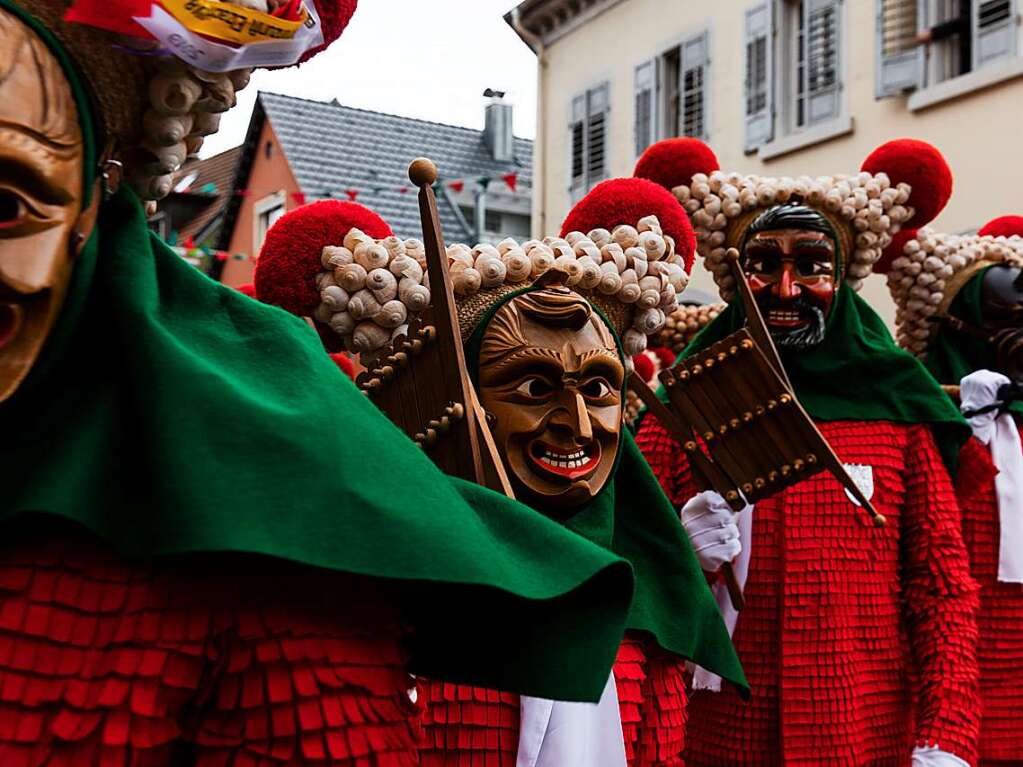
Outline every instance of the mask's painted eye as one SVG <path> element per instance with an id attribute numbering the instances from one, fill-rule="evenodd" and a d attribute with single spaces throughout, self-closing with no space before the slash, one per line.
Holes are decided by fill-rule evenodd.
<path id="1" fill-rule="evenodd" d="M 523 380 L 516 389 L 517 392 L 531 398 L 544 398 L 553 394 L 554 389 L 550 382 L 545 379 L 537 377 L 533 377 Z"/>
<path id="2" fill-rule="evenodd" d="M 588 398 L 596 400 L 606 398 L 612 391 L 610 386 L 603 378 L 595 378 L 584 383 L 580 388 L 581 393 Z"/>
<path id="3" fill-rule="evenodd" d="M 9 225 L 18 222 L 25 212 L 25 205 L 21 198 L 17 195 L 7 190 L 0 189 L 0 226 Z"/>

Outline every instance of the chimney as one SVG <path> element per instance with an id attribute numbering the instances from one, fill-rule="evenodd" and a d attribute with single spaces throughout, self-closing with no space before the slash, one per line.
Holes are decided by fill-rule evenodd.
<path id="1" fill-rule="evenodd" d="M 484 90 L 484 97 L 489 99 L 485 109 L 485 118 L 484 141 L 494 160 L 498 162 L 511 162 L 514 158 L 513 128 L 512 119 L 512 105 L 504 101 L 505 92 L 489 89 Z"/>

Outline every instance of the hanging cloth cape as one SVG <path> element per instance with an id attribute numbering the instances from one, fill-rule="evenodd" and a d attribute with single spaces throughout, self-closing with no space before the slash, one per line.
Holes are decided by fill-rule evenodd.
<path id="1" fill-rule="evenodd" d="M 964 377 L 978 370 L 996 370 L 995 350 L 992 345 L 970 335 L 945 328 L 937 334 L 925 359 L 926 366 L 941 384 L 958 385 Z M 984 276 L 990 267 L 986 267 L 970 278 L 954 299 L 949 309 L 950 314 L 979 328 L 984 321 L 981 315 L 982 299 L 982 289 Z M 1010 404 L 1008 409 L 1019 418 L 1023 418 L 1023 402 L 1016 401 Z"/>
<path id="2" fill-rule="evenodd" d="M 960 448 L 970 436 L 970 427 L 938 384 L 918 360 L 897 346 L 881 319 L 859 295 L 843 282 L 836 294 L 822 343 L 808 349 L 798 350 L 779 347 L 778 351 L 798 399 L 809 414 L 817 421 L 889 421 L 897 423 L 925 423 L 930 425 L 946 466 L 953 471 Z M 747 319 L 740 300 L 736 297 L 726 309 L 700 333 L 680 355 L 681 359 L 703 350 L 744 326 Z"/>
<path id="3" fill-rule="evenodd" d="M 567 700 L 599 700 L 620 642 L 633 584 L 628 563 L 523 505 L 478 486 L 443 475 L 333 364 L 310 328 L 299 319 L 214 282 L 190 266 L 149 232 L 139 200 L 125 186 L 100 208 L 99 221 L 74 270 L 66 304 L 36 366 L 14 396 L 0 406 L 0 428 L 7 437 L 0 449 L 0 522 L 10 525 L 29 512 L 66 518 L 98 533 L 129 558 L 221 551 L 266 555 L 320 568 L 378 578 L 402 599 L 403 616 L 413 630 L 412 671 L 437 678 Z M 9 0 L 0 2 L 33 26 L 64 63 L 94 157 L 87 99 L 73 65 L 50 34 Z M 84 189 L 92 189 L 96 163 L 88 162 Z"/>
<path id="4" fill-rule="evenodd" d="M 562 522 L 566 527 L 630 562 L 636 577 L 635 593 L 625 628 L 649 633 L 663 649 L 710 669 L 745 691 L 748 685 L 723 620 L 678 517 L 628 430 L 623 425 L 613 478 L 597 496 Z M 481 342 L 490 320 L 503 305 L 517 296 L 541 288 L 529 287 L 506 295 L 489 309 L 466 344 L 466 362 L 475 384 L 477 380 Z M 620 357 L 626 358 L 614 328 L 594 306 L 615 337 Z"/>

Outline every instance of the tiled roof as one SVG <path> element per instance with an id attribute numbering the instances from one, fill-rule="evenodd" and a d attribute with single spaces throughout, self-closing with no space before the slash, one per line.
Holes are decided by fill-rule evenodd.
<path id="1" fill-rule="evenodd" d="M 528 192 L 532 185 L 532 140 L 515 138 L 513 162 L 495 163 L 483 141 L 483 131 L 347 107 L 335 102 L 312 101 L 270 93 L 259 93 L 259 103 L 271 123 L 301 189 L 310 201 L 328 195 L 345 199 L 344 189 L 359 189 L 357 201 L 377 211 L 401 237 L 422 236 L 415 190 L 402 194 L 398 189 L 409 185 L 406 168 L 412 159 L 424 155 L 436 162 L 442 178 L 457 179 L 485 176 L 497 179 L 510 172 L 517 172 L 520 191 Z M 446 240 L 463 240 L 473 236 L 463 228 L 444 194 L 438 194 L 438 206 Z"/>
<path id="2" fill-rule="evenodd" d="M 198 200 L 208 197 L 208 202 L 195 217 L 180 227 L 179 234 L 180 239 L 199 236 L 223 211 L 232 190 L 232 184 L 238 161 L 242 153 L 242 147 L 238 146 L 205 159 L 187 161 L 175 176 L 175 185 L 188 178 L 194 173 L 198 174 L 189 184 L 187 191 L 171 194 L 186 194 Z"/>

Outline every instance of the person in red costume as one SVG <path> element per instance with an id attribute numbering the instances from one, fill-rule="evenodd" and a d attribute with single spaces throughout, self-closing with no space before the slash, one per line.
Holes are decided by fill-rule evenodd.
<path id="1" fill-rule="evenodd" d="M 693 254 L 692 227 L 671 196 L 657 185 L 638 179 L 619 179 L 597 186 L 566 219 L 562 236 L 520 244 L 510 239 L 496 245 L 449 245 L 447 253 L 467 366 L 517 497 L 545 517 L 627 558 L 637 573 L 636 594 L 625 637 L 598 707 L 449 682 L 441 675 L 416 679 L 424 733 L 419 755 L 422 767 L 529 766 L 654 767 L 680 765 L 684 741 L 684 665 L 687 658 L 709 663 L 738 684 L 743 683 L 722 622 L 676 517 L 622 423 L 627 356 L 638 353 L 676 305 L 676 291 L 684 289 Z M 384 225 L 368 232 L 346 227 L 373 214 L 353 203 L 315 203 L 284 216 L 270 232 L 256 271 L 257 297 L 313 318 L 328 349 L 342 344 L 368 364 L 402 328 L 388 327 L 396 316 L 411 320 L 430 298 L 415 287 L 437 288 L 426 276 L 422 242 L 392 237 Z M 389 274 L 401 278 L 396 297 L 386 289 Z M 373 299 L 390 301 L 371 313 Z"/>
<path id="2" fill-rule="evenodd" d="M 731 558 L 737 529 L 742 551 L 733 568 L 745 587 L 746 608 L 738 615 L 720 600 L 754 693 L 748 704 L 697 668 L 689 705 L 686 760 L 689 767 L 840 765 L 866 767 L 935 767 L 975 765 L 979 711 L 975 652 L 977 588 L 969 574 L 955 494 L 946 467 L 966 438 L 966 426 L 919 363 L 896 346 L 879 318 L 854 292 L 900 226 L 930 220 L 948 199 L 948 168 L 934 147 L 915 141 L 891 142 L 874 151 L 856 176 L 783 179 L 722 173 L 710 148 L 693 139 L 676 139 L 650 147 L 635 171 L 672 189 L 693 220 L 700 250 L 727 301 L 735 295 L 725 258 L 727 247 L 737 248 L 749 282 L 798 398 L 888 525 L 877 528 L 831 475 L 824 472 L 750 506 L 735 519 L 720 495 L 698 491 L 681 445 L 649 414 L 639 429 L 638 443 L 677 508 L 708 571 Z M 739 302 L 735 301 L 684 351 L 686 355 L 705 348 L 746 323 Z"/>
<path id="3" fill-rule="evenodd" d="M 1020 399 L 1023 368 L 1020 343 L 1023 308 L 1023 216 L 1003 216 L 988 223 L 974 236 L 944 235 L 927 229 L 910 233 L 890 247 L 889 285 L 898 306 L 900 344 L 919 356 L 942 384 L 959 388 L 957 399 L 975 434 L 960 454 L 957 488 L 963 515 L 963 534 L 970 554 L 971 572 L 981 586 L 981 607 L 978 617 L 981 703 L 983 714 L 979 738 L 980 764 L 986 767 L 1006 767 L 1023 763 L 1023 710 L 1019 705 L 1019 691 L 1023 686 L 1023 456 L 1018 425 L 1023 409 Z"/>

